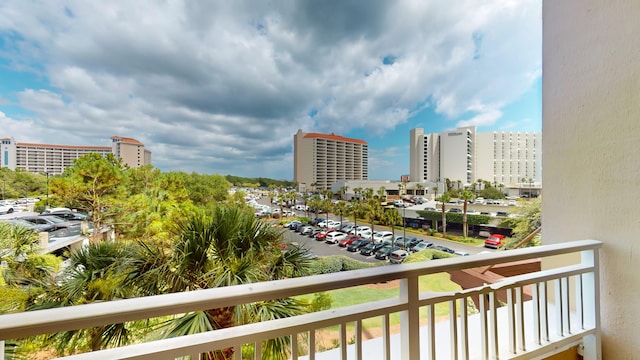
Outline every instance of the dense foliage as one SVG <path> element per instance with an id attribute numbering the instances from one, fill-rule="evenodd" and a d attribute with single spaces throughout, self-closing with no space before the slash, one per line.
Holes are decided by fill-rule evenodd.
<path id="1" fill-rule="evenodd" d="M 278 180 L 260 177 L 258 178 L 248 178 L 237 176 L 230 175 L 226 175 L 225 178 L 229 182 L 234 186 L 242 187 L 255 188 L 295 188 L 296 184 L 295 182 L 283 180 Z"/>
<path id="2" fill-rule="evenodd" d="M 488 224 L 492 218 L 488 215 L 467 214 L 467 223 L 470 225 L 475 225 Z M 421 217 L 426 220 L 439 221 L 442 219 L 442 212 L 436 211 L 427 211 L 419 210 L 415 212 Z M 452 223 L 463 223 L 463 213 L 445 213 L 446 221 Z"/>

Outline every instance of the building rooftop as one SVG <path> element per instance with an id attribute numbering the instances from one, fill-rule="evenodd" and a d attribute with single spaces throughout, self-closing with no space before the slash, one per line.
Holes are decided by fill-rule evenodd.
<path id="1" fill-rule="evenodd" d="M 304 138 L 320 138 L 330 140 L 347 142 L 360 144 L 367 145 L 367 142 L 363 140 L 344 137 L 337 135 L 333 133 L 329 134 L 313 133 L 308 133 L 304 135 Z"/>

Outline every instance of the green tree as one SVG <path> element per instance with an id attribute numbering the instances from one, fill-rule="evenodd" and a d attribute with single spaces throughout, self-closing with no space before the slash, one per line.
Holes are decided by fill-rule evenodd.
<path id="1" fill-rule="evenodd" d="M 394 240 L 395 238 L 395 226 L 401 223 L 402 223 L 403 219 L 399 213 L 395 208 L 391 208 L 384 211 L 383 219 L 382 220 L 384 224 L 385 225 L 390 227 L 393 235 Z"/>
<path id="2" fill-rule="evenodd" d="M 94 153 L 86 155 L 75 160 L 74 165 L 66 170 L 64 176 L 57 177 L 50 181 L 50 189 L 60 203 L 66 206 L 79 209 L 88 212 L 91 216 L 95 230 L 92 237 L 94 241 L 100 237 L 100 229 L 107 219 L 111 218 L 113 214 L 119 211 L 114 205 L 120 204 L 125 194 L 123 187 L 124 175 L 121 161 L 110 154 L 105 157 Z"/>
<path id="3" fill-rule="evenodd" d="M 447 227 L 446 219 L 445 204 L 451 200 L 451 199 L 450 195 L 446 192 L 440 196 L 439 200 L 441 203 L 442 222 L 443 234 L 446 235 L 446 225 Z"/>
<path id="4" fill-rule="evenodd" d="M 434 199 L 438 197 L 438 186 L 434 186 L 433 188 L 432 186 L 432 190 L 434 191 Z"/>
<path id="5" fill-rule="evenodd" d="M 107 242 L 100 242 L 91 244 L 72 253 L 69 258 L 69 264 L 59 278 L 62 283 L 58 286 L 50 286 L 46 293 L 39 301 L 31 306 L 29 310 L 34 310 L 92 303 L 134 297 L 142 294 L 136 292 L 134 287 L 123 285 L 129 275 L 129 266 L 131 262 L 131 256 L 135 251 L 131 244 Z M 72 331 L 49 335 L 47 342 L 54 344 L 59 353 L 70 353 L 86 346 L 93 351 L 102 349 L 111 346 L 121 346 L 132 341 L 130 328 L 122 323 Z"/>
<path id="6" fill-rule="evenodd" d="M 163 288 L 170 292 L 177 292 L 281 279 L 309 274 L 310 261 L 304 255 L 305 249 L 295 247 L 283 252 L 278 246 L 282 239 L 282 232 L 268 223 L 256 219 L 251 213 L 232 207 L 222 207 L 218 206 L 211 213 L 201 212 L 193 213 L 178 221 L 175 228 L 175 245 L 165 258 L 167 262 L 158 268 L 148 272 L 140 277 L 150 292 L 156 290 L 158 279 L 164 280 Z M 257 304 L 244 305 L 240 308 L 221 308 L 186 314 L 173 322 L 167 329 L 166 335 L 171 337 L 295 315 L 303 313 L 306 309 L 296 300 L 288 298 Z M 288 347 L 288 338 L 280 338 L 269 342 L 263 349 L 265 358 L 284 358 Z M 235 349 L 227 349 L 221 353 L 209 354 L 212 359 L 228 359 Z M 148 261 L 149 256 L 145 256 L 141 261 Z"/>
<path id="7" fill-rule="evenodd" d="M 524 203 L 523 206 L 519 207 L 517 211 L 518 217 L 506 219 L 506 223 L 502 224 L 513 228 L 513 233 L 517 243 L 522 240 L 542 225 L 541 222 L 541 198 L 538 197 Z M 541 238 L 539 234 L 527 243 L 523 245 L 524 247 L 537 246 L 541 244 Z M 508 249 L 512 244 L 507 244 Z"/>
<path id="8" fill-rule="evenodd" d="M 347 215 L 349 210 L 348 205 L 345 201 L 338 201 L 333 207 L 333 213 L 339 216 L 340 220 L 341 225 L 342 224 L 344 215 Z"/>
<path id="9" fill-rule="evenodd" d="M 466 238 L 468 237 L 467 210 L 469 201 L 474 199 L 475 198 L 473 192 L 469 190 L 465 189 L 460 194 L 460 199 L 464 200 L 463 209 L 463 237 Z"/>
<path id="10" fill-rule="evenodd" d="M 366 218 L 369 220 L 371 227 L 372 233 L 375 229 L 375 221 L 381 219 L 383 215 L 383 209 L 381 205 L 379 200 L 373 197 L 372 197 L 367 201 L 365 209 L 366 209 L 365 214 Z"/>

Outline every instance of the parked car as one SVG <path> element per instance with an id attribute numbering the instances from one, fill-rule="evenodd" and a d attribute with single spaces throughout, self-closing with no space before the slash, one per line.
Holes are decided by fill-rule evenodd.
<path id="1" fill-rule="evenodd" d="M 498 211 L 495 216 L 500 217 L 508 217 L 509 214 L 506 212 Z"/>
<path id="2" fill-rule="evenodd" d="M 310 226 L 311 225 L 318 226 L 318 223 L 325 221 L 326 221 L 326 218 L 320 217 L 316 218 L 318 219 L 313 219 L 309 221 Z"/>
<path id="3" fill-rule="evenodd" d="M 347 223 L 345 224 L 344 224 L 340 227 L 340 231 L 344 232 L 348 234 L 352 229 L 353 231 L 354 226 L 353 224 Z"/>
<path id="4" fill-rule="evenodd" d="M 388 256 L 390 263 L 395 264 L 399 264 L 403 262 L 409 255 L 409 252 L 405 250 L 396 250 L 392 252 L 391 252 Z"/>
<path id="5" fill-rule="evenodd" d="M 351 252 L 355 252 L 359 250 L 359 248 L 360 248 L 367 245 L 371 241 L 363 239 L 358 239 L 360 240 L 356 240 L 349 245 L 347 247 L 347 251 Z"/>
<path id="6" fill-rule="evenodd" d="M 10 214 L 16 211 L 16 205 L 8 202 L 3 202 L 1 203 L 0 204 L 0 214 Z"/>
<path id="7" fill-rule="evenodd" d="M 39 233 L 42 232 L 49 232 L 49 233 L 53 232 L 58 229 L 56 226 L 49 224 L 34 224 L 34 223 L 19 219 L 5 219 L 0 221 L 2 222 L 11 224 L 15 226 L 20 226 Z"/>
<path id="8" fill-rule="evenodd" d="M 417 238 L 413 237 L 415 238 L 410 238 L 407 244 L 406 245 L 406 249 L 410 249 L 419 243 L 425 241 L 422 239 Z"/>
<path id="9" fill-rule="evenodd" d="M 385 240 L 392 239 L 393 237 L 393 233 L 390 231 L 380 231 L 378 232 L 374 232 L 373 235 L 373 240 L 376 242 L 382 242 Z"/>
<path id="10" fill-rule="evenodd" d="M 453 213 L 462 213 L 462 210 L 458 208 L 451 208 L 446 211 L 446 212 Z"/>
<path id="11" fill-rule="evenodd" d="M 432 249 L 437 250 L 451 254 L 455 253 L 455 251 L 454 250 L 444 246 L 437 245 L 432 247 L 434 248 Z"/>
<path id="12" fill-rule="evenodd" d="M 391 252 L 402 249 L 398 246 L 397 246 L 386 245 L 381 248 L 375 253 L 375 258 L 381 260 L 386 260 Z"/>
<path id="13" fill-rule="evenodd" d="M 397 236 L 394 240 L 393 245 L 398 246 L 402 248 L 407 248 L 409 243 L 410 239 L 402 236 Z"/>
<path id="14" fill-rule="evenodd" d="M 302 235 L 309 235 L 314 229 L 314 227 L 310 225 L 306 225 L 301 228 L 300 233 Z"/>
<path id="15" fill-rule="evenodd" d="M 364 230 L 360 232 L 359 231 L 358 236 L 359 236 L 364 239 L 368 240 L 372 240 L 372 238 L 373 234 L 371 230 Z"/>
<path id="16" fill-rule="evenodd" d="M 319 241 L 324 241 L 327 235 L 330 231 L 326 229 L 323 229 L 323 230 L 317 233 L 315 237 L 316 240 Z"/>
<path id="17" fill-rule="evenodd" d="M 55 216 L 71 221 L 86 221 L 91 220 L 87 214 L 69 210 L 57 210 L 52 212 L 44 212 L 39 216 Z"/>
<path id="18" fill-rule="evenodd" d="M 431 248 L 434 246 L 433 243 L 429 242 L 423 241 L 410 248 L 410 251 L 413 252 L 417 252 Z"/>
<path id="19" fill-rule="evenodd" d="M 454 255 L 461 256 L 469 256 L 470 254 L 466 252 L 460 251 L 456 251 L 455 250 Z"/>
<path id="20" fill-rule="evenodd" d="M 301 222 L 296 220 L 293 221 L 288 224 L 289 229 L 294 230 L 298 224 L 301 224 Z"/>
<path id="21" fill-rule="evenodd" d="M 331 244 L 335 244 L 339 243 L 340 240 L 345 239 L 346 239 L 347 235 L 341 232 L 335 231 L 331 231 L 333 232 L 328 233 L 325 238 L 325 242 Z"/>
<path id="22" fill-rule="evenodd" d="M 64 237 L 73 235 L 77 235 L 81 234 L 81 224 L 76 221 L 67 221 L 63 219 L 59 218 L 55 216 L 26 216 L 18 218 L 30 222 L 34 224 L 46 224 L 55 226 L 57 230 L 55 230 L 59 237 Z"/>
<path id="23" fill-rule="evenodd" d="M 317 234 L 323 231 L 322 229 L 318 228 L 313 228 L 313 229 L 308 235 L 309 237 L 314 238 L 315 238 Z"/>
<path id="24" fill-rule="evenodd" d="M 504 235 L 498 234 L 493 234 L 485 240 L 484 247 L 497 249 L 503 246 L 504 244 Z"/>
<path id="25" fill-rule="evenodd" d="M 350 231 L 349 234 L 360 235 L 364 232 L 367 231 L 371 234 L 371 228 L 368 226 L 359 226 Z"/>
<path id="26" fill-rule="evenodd" d="M 360 248 L 360 254 L 366 256 L 370 256 L 375 254 L 380 248 L 384 246 L 382 243 L 379 243 L 371 242 L 364 246 L 365 247 Z"/>
<path id="27" fill-rule="evenodd" d="M 360 236 L 354 235 L 348 235 L 346 239 L 340 240 L 338 245 L 341 247 L 346 247 L 348 246 L 355 241 L 360 239 Z"/>

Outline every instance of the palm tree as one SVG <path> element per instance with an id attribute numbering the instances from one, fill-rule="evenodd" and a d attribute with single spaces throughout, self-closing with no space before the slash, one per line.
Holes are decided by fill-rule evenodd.
<path id="1" fill-rule="evenodd" d="M 340 217 L 340 222 L 342 225 L 343 217 L 343 216 L 347 214 L 349 209 L 347 203 L 343 201 L 338 201 L 333 207 L 333 212 Z"/>
<path id="2" fill-rule="evenodd" d="M 143 243 L 119 244 L 104 242 L 92 245 L 72 254 L 71 263 L 61 278 L 63 282 L 52 289 L 36 308 L 41 308 L 140 296 L 189 291 L 295 277 L 308 274 L 310 261 L 304 256 L 307 250 L 297 247 L 292 247 L 282 252 L 279 247 L 282 239 L 282 231 L 268 223 L 254 217 L 253 213 L 237 207 L 219 206 L 206 212 L 202 210 L 187 214 L 176 220 L 170 231 L 173 241 L 169 248 L 150 246 Z M 305 312 L 305 307 L 297 300 L 288 298 L 237 307 L 216 308 L 184 314 L 168 320 L 163 328 L 163 337 L 173 337 L 297 315 Z M 88 341 L 92 349 L 121 344 L 128 340 L 128 328 L 121 323 L 103 327 L 60 334 L 58 343 L 71 348 Z M 279 359 L 288 357 L 289 338 L 280 338 L 269 341 L 263 348 L 263 358 Z M 203 354 L 203 358 L 218 360 L 232 358 L 234 352 L 239 349 L 228 348 L 221 351 Z"/>
<path id="3" fill-rule="evenodd" d="M 371 198 L 367 201 L 366 212 L 366 216 L 370 222 L 372 233 L 374 230 L 375 220 L 378 220 L 382 215 L 382 207 L 379 201 L 375 198 Z"/>
<path id="4" fill-rule="evenodd" d="M 433 188 L 432 186 L 432 190 L 434 191 L 434 198 L 435 200 L 438 196 L 438 186 L 434 186 Z"/>
<path id="5" fill-rule="evenodd" d="M 355 195 L 358 200 L 361 200 L 360 195 L 362 193 L 363 189 L 361 187 L 357 187 L 353 189 Z"/>
<path id="6" fill-rule="evenodd" d="M 423 191 L 422 191 L 424 188 L 425 187 L 421 184 L 419 183 L 415 185 L 416 190 L 421 194 L 419 195 L 424 195 Z"/>
<path id="7" fill-rule="evenodd" d="M 446 192 L 441 195 L 439 199 L 441 202 L 442 217 L 442 221 L 443 235 L 446 235 L 446 227 L 447 225 L 446 220 L 445 203 L 446 203 L 451 200 L 451 196 L 447 193 Z"/>
<path id="8" fill-rule="evenodd" d="M 278 246 L 282 239 L 282 231 L 255 217 L 251 213 L 232 207 L 218 207 L 207 213 L 201 211 L 189 214 L 177 221 L 173 229 L 175 240 L 173 247 L 156 267 L 136 269 L 133 283 L 149 292 L 160 290 L 164 292 L 178 292 L 289 278 L 308 274 L 309 260 L 304 257 L 305 249 L 295 247 L 283 252 Z M 249 304 L 236 308 L 220 308 L 190 313 L 169 322 L 164 336 L 173 337 L 296 315 L 305 312 L 302 303 L 289 297 L 258 304 Z M 286 358 L 289 341 L 288 337 L 271 340 L 263 349 L 263 358 Z M 210 359 L 230 359 L 235 349 L 229 348 L 220 352 L 207 354 Z M 145 265 L 150 259 L 146 255 L 140 262 Z M 157 282 L 162 282 L 159 289 Z"/>
<path id="9" fill-rule="evenodd" d="M 349 187 L 346 185 L 345 185 L 340 188 L 340 190 L 342 195 L 341 197 L 343 200 L 346 196 L 347 191 L 348 193 Z"/>
<path id="10" fill-rule="evenodd" d="M 383 223 L 391 228 L 393 238 L 395 239 L 395 226 L 401 223 L 403 220 L 401 216 L 398 211 L 394 208 L 393 209 L 389 209 L 386 211 L 384 211 L 383 219 Z"/>
<path id="11" fill-rule="evenodd" d="M 468 237 L 467 214 L 467 211 L 468 201 L 474 199 L 474 193 L 466 189 L 465 190 L 461 192 L 460 197 L 464 201 L 463 208 L 463 237 L 466 238 Z"/>
<path id="12" fill-rule="evenodd" d="M 31 305 L 29 309 L 34 310 L 114 300 L 143 295 L 133 286 L 122 286 L 128 276 L 131 256 L 135 251 L 135 245 L 109 242 L 100 242 L 91 244 L 72 253 L 69 259 L 69 264 L 59 279 L 64 281 L 61 285 L 53 284 L 39 301 Z M 87 343 L 90 349 L 94 351 L 111 346 L 120 346 L 128 343 L 131 339 L 130 329 L 121 323 L 86 329 L 65 332 L 52 335 L 49 339 L 59 351 L 68 350 L 73 350 Z"/>
<path id="13" fill-rule="evenodd" d="M 386 189 L 385 187 L 381 187 L 377 190 L 376 194 L 377 192 L 378 199 L 382 202 L 386 202 Z"/>
<path id="14" fill-rule="evenodd" d="M 354 228 L 357 228 L 357 220 L 362 208 L 362 204 L 356 199 L 355 198 L 351 200 L 351 212 L 354 218 Z"/>

